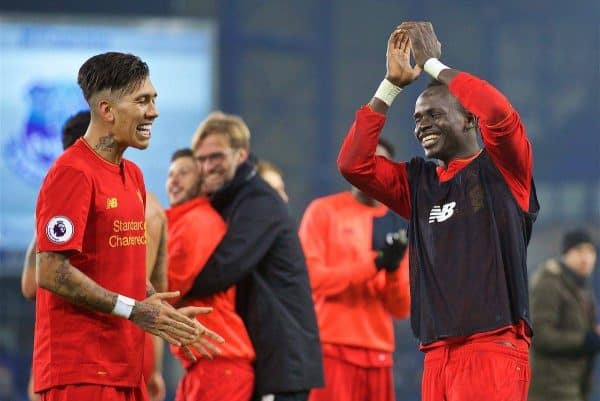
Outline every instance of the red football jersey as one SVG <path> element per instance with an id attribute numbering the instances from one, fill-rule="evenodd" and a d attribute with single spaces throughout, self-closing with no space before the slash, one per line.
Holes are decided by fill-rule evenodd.
<path id="1" fill-rule="evenodd" d="M 186 294 L 192 286 L 195 279 L 225 235 L 227 227 L 221 216 L 212 208 L 208 198 L 199 197 L 167 210 L 168 228 L 167 242 L 169 291 L 180 291 L 182 295 Z M 214 310 L 209 314 L 196 316 L 200 322 L 221 335 L 225 339 L 225 343 L 218 345 L 221 351 L 220 358 L 233 360 L 239 359 L 251 362 L 255 360 L 255 353 L 244 323 L 235 310 L 235 286 L 223 291 L 201 299 L 186 300 L 186 305 L 203 306 L 211 306 Z M 178 347 L 171 346 L 171 350 L 181 361 L 187 369 L 191 364 L 182 349 Z M 203 357 L 192 347 L 199 359 Z"/>
<path id="2" fill-rule="evenodd" d="M 38 197 L 36 215 L 38 252 L 51 251 L 71 251 L 70 263 L 104 288 L 138 300 L 145 299 L 146 283 L 145 263 L 146 241 L 144 212 L 145 208 L 145 188 L 141 171 L 135 164 L 124 159 L 119 165 L 108 162 L 95 153 L 83 139 L 80 139 L 57 159 L 44 180 Z M 92 383 L 112 386 L 135 387 L 140 385 L 144 344 L 144 333 L 131 322 L 123 318 L 89 310 L 75 305 L 49 291 L 38 287 L 36 299 L 36 316 L 33 363 L 34 387 L 37 392 L 56 386 L 80 383 Z"/>

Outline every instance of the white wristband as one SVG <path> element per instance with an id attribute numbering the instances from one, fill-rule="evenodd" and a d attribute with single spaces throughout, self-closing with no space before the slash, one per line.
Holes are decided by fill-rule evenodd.
<path id="1" fill-rule="evenodd" d="M 384 79 L 380 84 L 374 96 L 384 102 L 389 107 L 393 102 L 395 98 L 402 90 L 402 88 L 395 85 L 386 79 Z"/>
<path id="2" fill-rule="evenodd" d="M 129 319 L 131 313 L 136 301 L 134 299 L 118 294 L 117 301 L 113 310 L 111 314 L 115 315 Z"/>
<path id="3" fill-rule="evenodd" d="M 451 68 L 442 63 L 436 58 L 429 58 L 424 64 L 423 68 L 425 72 L 426 72 L 435 79 L 437 80 L 439 75 L 442 70 Z"/>

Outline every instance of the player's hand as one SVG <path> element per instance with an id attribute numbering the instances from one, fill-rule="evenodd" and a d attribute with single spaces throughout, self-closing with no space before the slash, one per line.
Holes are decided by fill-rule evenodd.
<path id="1" fill-rule="evenodd" d="M 425 62 L 430 58 L 440 58 L 441 54 L 441 45 L 436 36 L 432 24 L 429 22 L 403 22 L 399 27 L 400 30 L 405 30 L 410 38 L 413 56 L 418 66 L 422 68 Z"/>
<path id="2" fill-rule="evenodd" d="M 154 371 L 148 381 L 147 386 L 147 390 L 149 398 L 149 401 L 164 401 L 166 397 L 166 387 L 164 379 L 161 373 L 162 372 Z"/>
<path id="3" fill-rule="evenodd" d="M 206 314 L 212 312 L 212 308 L 208 307 L 200 307 L 188 306 L 177 309 L 179 312 L 193 320 L 200 331 L 200 335 L 191 343 L 187 344 L 182 347 L 187 357 L 192 361 L 196 361 L 197 359 L 189 347 L 195 348 L 204 358 L 213 359 L 214 355 L 220 355 L 222 351 L 213 343 L 223 343 L 224 339 L 219 335 L 201 324 L 195 317 L 200 314 Z"/>
<path id="4" fill-rule="evenodd" d="M 406 230 L 402 229 L 395 233 L 387 235 L 386 243 L 382 248 L 378 250 L 378 254 L 375 260 L 375 264 L 378 270 L 384 269 L 389 272 L 393 272 L 397 270 L 400 262 L 406 250 L 408 242 Z"/>
<path id="5" fill-rule="evenodd" d="M 30 375 L 30 376 L 27 388 L 27 393 L 29 401 L 41 401 L 41 396 L 39 393 L 35 393 L 34 391 L 33 384 L 33 375 Z"/>
<path id="6" fill-rule="evenodd" d="M 179 346 L 193 342 L 200 334 L 201 328 L 197 325 L 197 321 L 177 311 L 173 307 L 163 300 L 180 296 L 178 291 L 172 292 L 156 293 L 142 301 L 136 301 L 129 319 L 143 330 L 160 337 L 171 344 Z"/>
<path id="7" fill-rule="evenodd" d="M 405 86 L 417 79 L 422 70 L 420 66 L 411 66 L 410 61 L 411 48 L 409 36 L 406 30 L 398 28 L 392 32 L 387 44 L 386 63 L 387 70 L 386 75 L 386 79 L 395 85 L 401 87 Z"/>

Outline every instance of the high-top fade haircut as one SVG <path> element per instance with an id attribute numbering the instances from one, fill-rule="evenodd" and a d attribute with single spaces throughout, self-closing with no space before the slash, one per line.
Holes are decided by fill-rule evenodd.
<path id="1" fill-rule="evenodd" d="M 138 89 L 149 74 L 149 70 L 148 65 L 135 55 L 116 52 L 108 52 L 91 57 L 79 68 L 78 79 L 78 83 L 82 90 L 84 97 L 90 106 L 91 98 L 96 94 L 102 91 L 107 90 L 113 93 L 118 91 L 120 95 L 130 93 Z"/>

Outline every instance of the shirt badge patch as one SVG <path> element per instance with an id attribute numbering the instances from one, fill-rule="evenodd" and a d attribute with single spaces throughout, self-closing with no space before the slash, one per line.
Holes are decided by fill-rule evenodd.
<path id="1" fill-rule="evenodd" d="M 70 219 L 64 216 L 55 216 L 50 219 L 46 227 L 46 234 L 48 239 L 52 242 L 58 244 L 62 244 L 68 242 L 73 236 L 74 232 L 74 228 L 73 224 Z"/>
<path id="2" fill-rule="evenodd" d="M 117 198 L 113 198 L 115 197 L 111 198 L 107 198 L 106 207 L 106 209 L 113 209 L 118 207 L 118 202 Z"/>

